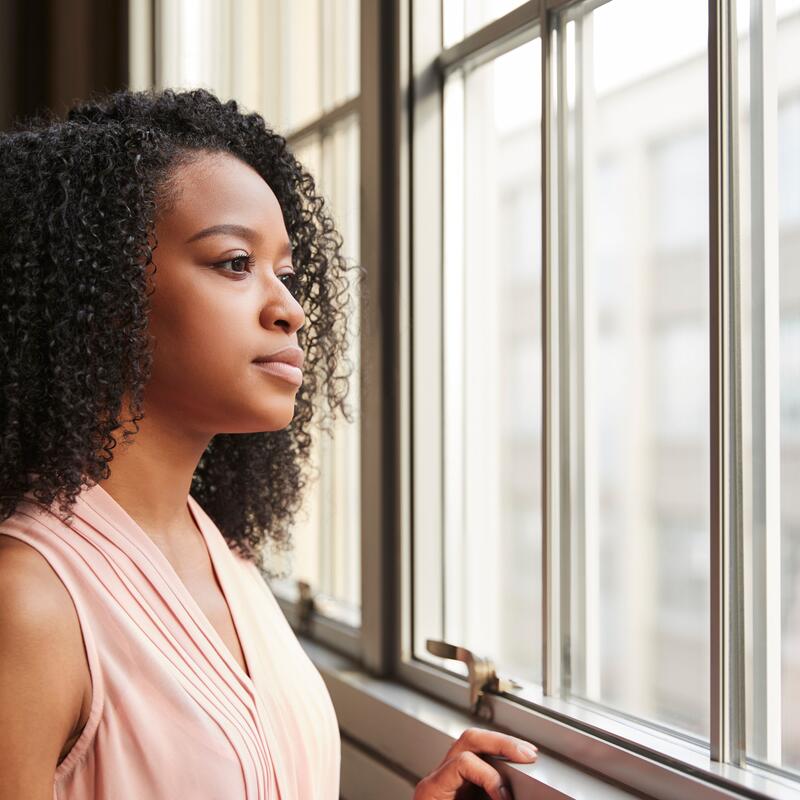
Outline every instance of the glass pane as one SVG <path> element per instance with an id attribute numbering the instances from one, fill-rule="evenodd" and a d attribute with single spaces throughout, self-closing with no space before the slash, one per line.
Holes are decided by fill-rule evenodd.
<path id="1" fill-rule="evenodd" d="M 571 578 L 569 627 L 572 671 L 565 678 L 565 692 L 632 715 L 706 738 L 709 730 L 709 387 L 707 35 L 706 5 L 692 0 L 614 0 L 592 12 L 570 11 L 572 22 L 562 22 L 567 70 L 562 149 L 567 179 L 561 209 L 567 221 L 559 268 L 568 272 L 560 307 L 568 310 L 565 370 L 559 385 L 569 387 L 559 412 L 569 416 L 568 442 L 562 442 L 561 458 L 569 460 L 569 519 L 561 521 L 561 531 L 570 530 Z"/>
<path id="2" fill-rule="evenodd" d="M 744 508 L 747 676 L 747 750 L 751 758 L 800 771 L 800 723 L 796 711 L 800 698 L 800 505 L 795 499 L 800 478 L 800 163 L 800 65 L 796 56 L 800 41 L 800 0 L 739 0 L 736 6 L 739 34 L 740 206 L 740 254 L 742 270 L 742 306 L 743 424 L 745 479 Z"/>
<path id="3" fill-rule="evenodd" d="M 443 41 L 444 47 L 449 47 L 485 25 L 499 18 L 522 4 L 525 0 L 443 0 Z"/>
<path id="4" fill-rule="evenodd" d="M 282 41 L 281 73 L 281 125 L 285 132 L 296 130 L 310 123 L 326 111 L 359 94 L 360 78 L 360 0 L 280 0 Z"/>
<path id="5" fill-rule="evenodd" d="M 306 500 L 294 531 L 294 550 L 289 556 L 288 579 L 275 583 L 276 588 L 286 594 L 293 590 L 290 581 L 301 579 L 309 582 L 316 595 L 321 610 L 354 626 L 360 625 L 361 588 L 360 583 L 360 492 L 359 359 L 358 335 L 360 300 L 353 284 L 350 295 L 351 305 L 348 318 L 351 334 L 351 348 L 348 356 L 355 369 L 348 401 L 356 420 L 352 425 L 339 414 L 333 426 L 332 435 L 324 431 L 315 431 L 313 465 L 316 476 L 307 489 Z M 343 239 L 343 254 L 351 266 L 359 261 L 359 130 L 357 118 L 350 118 L 332 128 L 322 140 L 315 136 L 293 148 L 297 157 L 317 179 L 318 191 L 324 196 Z"/>
<path id="6" fill-rule="evenodd" d="M 474 70 L 453 74 L 445 86 L 444 127 L 444 385 L 444 561 L 443 578 L 444 630 L 436 630 L 425 608 L 417 609 L 416 624 L 432 638 L 444 638 L 493 659 L 503 674 L 540 682 L 541 460 L 540 225 L 539 74 L 540 44 L 538 38 Z"/>
<path id="7" fill-rule="evenodd" d="M 314 178 L 318 185 L 322 174 L 322 145 L 320 135 L 315 133 L 307 137 L 293 146 L 292 150 L 296 157 Z"/>
<path id="8" fill-rule="evenodd" d="M 330 554 L 327 560 L 328 573 L 319 588 L 346 607 L 352 618 L 359 619 L 361 602 L 360 561 L 360 427 L 357 421 L 359 410 L 359 349 L 360 303 L 353 278 L 351 286 L 348 322 L 353 335 L 348 356 L 355 370 L 351 385 L 350 403 L 357 420 L 351 424 L 342 416 L 337 416 L 332 438 L 326 434 L 321 436 L 320 473 L 328 501 L 319 525 L 319 534 L 326 543 Z M 330 130 L 323 139 L 322 168 L 320 189 L 333 211 L 337 227 L 343 238 L 343 253 L 351 265 L 359 262 L 359 157 L 360 141 L 358 117 L 350 117 Z"/>
<path id="9" fill-rule="evenodd" d="M 180 89 L 204 88 L 214 93 L 224 101 L 230 97 L 228 67 L 230 55 L 230 35 L 231 1 L 227 0 L 216 2 L 212 0 L 164 0 L 155 7 L 155 20 L 162 44 L 158 51 L 160 87 Z"/>
<path id="10" fill-rule="evenodd" d="M 323 108 L 327 110 L 359 94 L 360 48 L 359 32 L 360 28 L 359 0 L 323 0 L 322 5 L 324 68 L 322 77 L 323 83 Z"/>
<path id="11" fill-rule="evenodd" d="M 305 580 L 313 587 L 318 587 L 321 581 L 322 567 L 319 530 L 317 521 L 321 515 L 319 481 L 307 488 L 303 507 L 298 515 L 293 534 L 293 545 L 291 553 L 281 554 L 282 562 L 275 561 L 275 571 L 283 571 L 286 575 L 285 579 L 272 581 L 273 588 L 286 597 L 292 595 L 295 580 Z M 321 174 L 321 163 L 322 151 L 321 140 L 318 135 L 313 135 L 296 144 L 292 149 L 296 157 L 315 178 Z M 312 466 L 316 469 L 319 463 L 319 436 L 317 431 L 313 431 L 313 448 Z"/>
<path id="12" fill-rule="evenodd" d="M 285 132 L 302 127 L 320 114 L 322 106 L 321 75 L 321 26 L 319 0 L 280 0 L 280 18 L 282 34 L 281 83 L 281 127 Z"/>

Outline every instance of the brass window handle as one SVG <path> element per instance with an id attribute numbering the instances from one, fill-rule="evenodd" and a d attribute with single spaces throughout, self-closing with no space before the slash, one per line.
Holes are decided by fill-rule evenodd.
<path id="1" fill-rule="evenodd" d="M 297 579 L 296 584 L 298 591 L 299 629 L 306 633 L 309 633 L 312 616 L 315 609 L 314 594 L 310 585 L 307 581 Z"/>
<path id="2" fill-rule="evenodd" d="M 496 694 L 521 688 L 520 684 L 511 679 L 498 677 L 493 662 L 489 659 L 476 656 L 468 649 L 439 640 L 427 639 L 426 644 L 427 651 L 437 657 L 461 661 L 467 665 L 470 691 L 470 707 L 471 713 L 490 722 L 493 716 L 493 709 L 487 698 L 488 693 Z"/>

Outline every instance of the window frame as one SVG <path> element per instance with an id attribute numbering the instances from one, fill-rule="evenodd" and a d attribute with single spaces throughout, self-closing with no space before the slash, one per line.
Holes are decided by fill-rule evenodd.
<path id="1" fill-rule="evenodd" d="M 282 587 L 274 586 L 272 592 L 293 628 L 306 632 L 309 636 L 342 653 L 359 660 L 362 656 L 364 639 L 363 630 L 364 618 L 360 627 L 350 624 L 347 611 L 339 606 L 335 599 L 326 597 L 324 603 L 316 603 L 305 620 L 299 599 L 299 592 L 285 592 Z M 292 149 L 312 138 L 317 138 L 321 151 L 325 138 L 333 134 L 337 127 L 347 120 L 356 119 L 361 134 L 362 101 L 360 96 L 353 96 L 334 106 L 298 128 L 289 130 L 284 133 L 288 146 Z M 361 558 L 364 559 L 364 482 L 367 474 L 362 467 L 361 474 L 360 497 L 360 533 Z M 362 609 L 364 594 L 364 571 L 362 567 L 361 575 Z M 358 344 L 363 360 L 363 334 Z M 364 440 L 363 434 L 360 438 L 360 448 L 363 456 Z M 361 314 L 365 313 L 363 298 L 361 304 Z M 360 396 L 360 403 L 364 401 L 363 390 Z M 317 587 L 311 586 L 311 591 L 316 593 Z M 359 423 L 363 411 L 359 411 Z M 361 246 L 364 238 L 362 231 Z M 321 66 L 325 59 L 320 59 Z"/>
<path id="2" fill-rule="evenodd" d="M 564 543 L 557 534 L 557 516 L 561 499 L 556 458 L 560 433 L 558 416 L 558 271 L 553 252 L 558 248 L 557 113 L 553 101 L 558 73 L 551 51 L 556 13 L 580 5 L 576 0 L 529 0 L 448 48 L 441 49 L 441 17 L 424 0 L 393 0 L 400 8 L 401 65 L 399 95 L 409 99 L 401 111 L 401 403 L 399 466 L 403 479 L 397 521 L 400 544 L 395 675 L 401 682 L 460 708 L 469 708 L 468 686 L 463 678 L 413 658 L 413 604 L 431 597 L 414 584 L 413 561 L 416 547 L 438 548 L 433 536 L 414 541 L 418 487 L 423 484 L 423 503 L 442 503 L 430 466 L 424 475 L 414 474 L 414 450 L 418 436 L 426 440 L 429 460 L 436 461 L 428 429 L 416 430 L 412 355 L 422 342 L 415 319 L 426 321 L 424 343 L 431 352 L 429 366 L 442 358 L 442 341 L 431 342 L 431 324 L 441 308 L 442 184 L 425 176 L 442 176 L 442 89 L 446 75 L 468 60 L 493 58 L 504 50 L 504 42 L 520 43 L 542 31 L 543 689 L 492 697 L 495 724 L 650 797 L 800 797 L 800 785 L 784 773 L 746 760 L 744 738 L 744 612 L 743 607 L 740 380 L 737 372 L 738 233 L 736 225 L 735 31 L 729 11 L 734 0 L 708 0 L 709 284 L 710 291 L 709 349 L 711 430 L 711 700 L 710 744 L 704 745 L 618 713 L 610 724 L 608 713 L 590 704 L 561 700 L 560 588 L 564 579 L 558 562 Z M 415 583 L 432 584 L 438 577 L 433 570 Z M 433 254 L 440 259 L 438 275 L 432 275 Z M 586 10 L 614 0 L 592 0 Z M 442 406 L 438 393 L 426 409 Z M 414 289 L 425 278 L 425 295 Z M 428 510 L 433 520 L 442 510 Z"/>
<path id="3" fill-rule="evenodd" d="M 399 99 L 393 90 L 397 83 L 395 60 L 397 42 L 391 34 L 392 9 L 387 4 L 361 0 L 359 9 L 360 81 L 358 94 L 285 135 L 290 147 L 314 134 L 321 136 L 347 117 L 358 115 L 360 143 L 360 261 L 366 268 L 360 305 L 360 456 L 361 628 L 354 628 L 316 610 L 312 612 L 306 632 L 316 640 L 359 661 L 369 671 L 385 675 L 390 668 L 392 643 L 390 624 L 394 579 L 391 532 L 395 510 L 394 427 L 399 384 L 387 391 L 395 379 L 391 365 L 397 361 L 394 351 L 397 261 L 396 226 L 390 222 L 396 214 L 397 165 L 392 154 L 397 151 Z M 295 629 L 302 630 L 299 604 L 287 598 L 278 598 L 282 608 Z"/>

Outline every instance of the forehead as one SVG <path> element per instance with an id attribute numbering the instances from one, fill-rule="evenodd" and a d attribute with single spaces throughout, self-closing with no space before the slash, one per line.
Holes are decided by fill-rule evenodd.
<path id="1" fill-rule="evenodd" d="M 239 159 L 227 153 L 203 153 L 176 168 L 171 182 L 176 197 L 160 219 L 160 225 L 172 234 L 186 238 L 201 228 L 223 223 L 236 223 L 252 228 L 263 236 L 283 240 L 288 238 L 279 201 L 268 184 L 253 168 Z"/>

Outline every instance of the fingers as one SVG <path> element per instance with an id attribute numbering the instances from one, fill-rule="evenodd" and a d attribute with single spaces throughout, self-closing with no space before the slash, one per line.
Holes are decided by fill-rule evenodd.
<path id="1" fill-rule="evenodd" d="M 420 782 L 414 795 L 416 800 L 451 800 L 466 782 L 481 788 L 494 800 L 511 800 L 511 794 L 497 770 L 477 754 L 501 757 L 513 762 L 531 763 L 537 759 L 537 748 L 524 740 L 499 732 L 473 727 L 465 730 L 450 749 L 440 767 Z"/>
<path id="2" fill-rule="evenodd" d="M 536 760 L 538 751 L 535 746 L 521 739 L 494 731 L 473 727 L 465 730 L 451 748 L 447 755 L 449 759 L 463 752 L 471 752 L 503 757 L 514 762 L 530 763 Z"/>
<path id="3" fill-rule="evenodd" d="M 500 774 L 486 762 L 473 752 L 463 751 L 449 760 L 432 776 L 436 784 L 437 790 L 443 792 L 444 796 L 452 796 L 466 781 L 481 788 L 494 800 L 510 800 L 511 796 L 509 791 L 504 785 Z"/>

